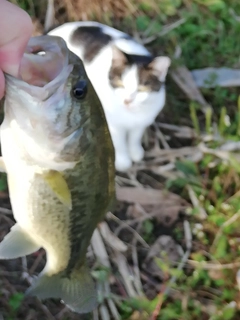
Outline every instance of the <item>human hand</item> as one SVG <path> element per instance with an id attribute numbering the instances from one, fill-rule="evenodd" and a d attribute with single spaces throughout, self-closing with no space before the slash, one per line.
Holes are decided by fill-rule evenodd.
<path id="1" fill-rule="evenodd" d="M 4 94 L 5 82 L 3 72 L 9 73 L 14 76 L 18 76 L 19 67 L 20 63 L 22 57 L 28 41 L 31 36 L 32 32 L 32 22 L 30 17 L 25 11 L 9 2 L 5 0 L 0 0 L 0 66 L 0 100 Z"/>

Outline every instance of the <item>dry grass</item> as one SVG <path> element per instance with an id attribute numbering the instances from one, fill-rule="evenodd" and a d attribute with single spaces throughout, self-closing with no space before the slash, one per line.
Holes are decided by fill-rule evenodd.
<path id="1" fill-rule="evenodd" d="M 33 0 L 28 0 L 24 1 L 18 0 L 9 0 L 16 4 L 20 4 L 24 3 L 32 17 L 35 25 L 35 34 L 40 34 L 42 33 L 47 11 L 47 7 L 50 5 L 54 8 L 54 12 L 51 18 L 51 26 L 60 24 L 71 21 L 86 20 L 94 20 L 113 25 L 118 25 L 125 18 L 129 18 L 133 23 L 137 16 L 144 13 L 144 10 L 140 8 L 145 6 L 145 1 L 139 0 L 132 1 L 128 0 L 117 1 L 113 0 L 91 0 L 91 2 L 88 0 L 42 0 L 38 2 Z M 148 1 L 147 10 L 148 8 L 148 15 L 153 16 L 160 14 L 160 10 L 155 1 Z"/>

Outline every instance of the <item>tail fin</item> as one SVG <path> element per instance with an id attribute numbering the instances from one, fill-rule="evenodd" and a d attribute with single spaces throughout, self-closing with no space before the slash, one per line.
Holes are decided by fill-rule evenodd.
<path id="1" fill-rule="evenodd" d="M 79 269 L 73 270 L 71 274 L 67 278 L 64 272 L 55 275 L 49 276 L 44 270 L 30 288 L 27 290 L 26 295 L 29 296 L 36 296 L 41 299 L 52 298 L 57 298 L 62 299 L 65 304 L 74 312 L 81 313 L 87 313 L 93 311 L 97 306 L 97 292 L 93 280 L 87 267 L 83 266 Z"/>

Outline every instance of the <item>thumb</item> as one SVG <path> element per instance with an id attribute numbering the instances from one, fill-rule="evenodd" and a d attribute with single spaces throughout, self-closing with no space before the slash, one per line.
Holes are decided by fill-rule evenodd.
<path id="1" fill-rule="evenodd" d="M 5 0 L 0 0 L 0 28 L 1 32 L 0 37 L 0 68 L 1 70 L 14 76 L 18 76 L 18 72 L 21 59 L 28 41 L 32 33 L 33 28 L 31 19 L 29 15 L 23 10 L 15 5 Z"/>

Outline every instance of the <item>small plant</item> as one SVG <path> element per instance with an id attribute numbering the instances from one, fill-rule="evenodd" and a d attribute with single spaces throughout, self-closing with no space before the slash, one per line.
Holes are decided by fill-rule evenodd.
<path id="1" fill-rule="evenodd" d="M 10 310 L 10 314 L 7 320 L 12 320 L 16 319 L 16 316 L 24 298 L 24 294 L 22 293 L 14 293 L 14 294 L 10 296 L 8 304 L 9 304 Z"/>

